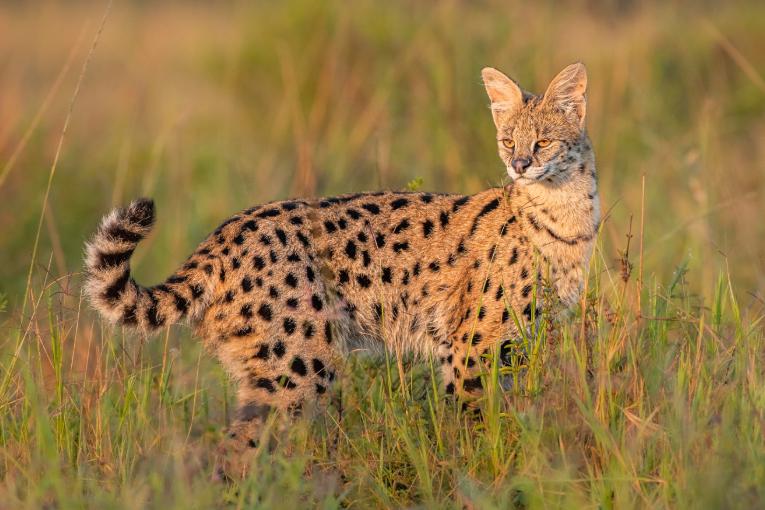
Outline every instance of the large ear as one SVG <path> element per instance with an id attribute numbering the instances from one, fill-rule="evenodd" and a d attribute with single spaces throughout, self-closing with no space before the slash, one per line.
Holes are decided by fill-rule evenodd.
<path id="1" fill-rule="evenodd" d="M 488 95 L 491 101 L 491 109 L 495 125 L 499 126 L 498 121 L 500 112 L 510 111 L 519 108 L 523 103 L 523 93 L 519 86 L 511 79 L 501 72 L 493 68 L 487 67 L 482 70 L 482 77 Z"/>
<path id="2" fill-rule="evenodd" d="M 586 112 L 586 99 L 585 95 L 587 84 L 587 76 L 585 67 L 582 63 L 578 62 L 566 67 L 553 79 L 544 95 L 544 102 L 553 103 L 565 111 L 576 115 L 580 128 L 584 127 L 585 116 Z"/>

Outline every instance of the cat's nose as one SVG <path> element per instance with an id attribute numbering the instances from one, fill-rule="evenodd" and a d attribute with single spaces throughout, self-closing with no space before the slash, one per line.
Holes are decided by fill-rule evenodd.
<path id="1" fill-rule="evenodd" d="M 531 164 L 531 157 L 518 157 L 511 160 L 511 165 L 516 172 L 520 175 L 524 174 L 526 170 Z"/>

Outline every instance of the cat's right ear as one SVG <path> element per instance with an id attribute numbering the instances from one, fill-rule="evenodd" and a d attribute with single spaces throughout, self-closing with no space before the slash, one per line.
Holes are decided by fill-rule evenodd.
<path id="1" fill-rule="evenodd" d="M 487 67 L 482 70 L 482 77 L 488 95 L 491 101 L 491 105 L 492 115 L 496 126 L 499 127 L 499 119 L 503 112 L 511 111 L 520 107 L 523 103 L 523 93 L 520 87 L 511 79 L 501 72 L 493 68 Z"/>

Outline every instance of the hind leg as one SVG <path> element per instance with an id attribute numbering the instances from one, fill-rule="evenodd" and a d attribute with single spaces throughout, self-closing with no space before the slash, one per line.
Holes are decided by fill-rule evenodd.
<path id="1" fill-rule="evenodd" d="M 286 342 L 279 340 L 269 343 L 255 343 L 245 356 L 237 356 L 245 361 L 240 364 L 238 373 L 247 375 L 238 377 L 239 385 L 237 396 L 238 406 L 235 419 L 228 429 L 218 448 L 215 475 L 217 479 L 240 478 L 246 474 L 249 462 L 255 448 L 259 445 L 266 419 L 272 411 L 280 415 L 277 420 L 288 421 L 304 412 L 315 412 L 317 408 L 324 405 L 324 397 L 335 378 L 336 355 L 326 348 L 327 342 L 315 343 L 302 339 L 298 342 Z"/>

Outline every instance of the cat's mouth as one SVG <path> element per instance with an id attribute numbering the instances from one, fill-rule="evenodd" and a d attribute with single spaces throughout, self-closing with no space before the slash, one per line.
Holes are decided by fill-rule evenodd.
<path id="1" fill-rule="evenodd" d="M 544 177 L 548 173 L 545 166 L 536 166 L 527 168 L 525 172 L 522 174 L 517 173 L 512 167 L 507 167 L 507 173 L 512 180 L 516 182 L 531 182 L 536 181 Z"/>

